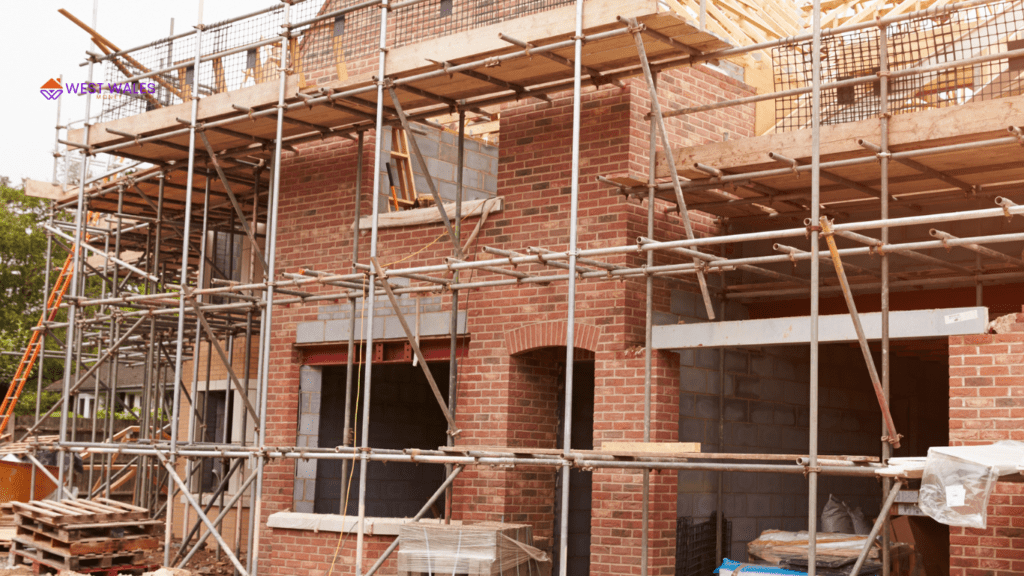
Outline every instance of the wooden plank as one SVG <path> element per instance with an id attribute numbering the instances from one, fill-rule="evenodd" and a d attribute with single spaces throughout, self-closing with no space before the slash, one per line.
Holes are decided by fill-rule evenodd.
<path id="1" fill-rule="evenodd" d="M 1016 96 L 997 100 L 968 103 L 960 106 L 896 115 L 890 120 L 889 138 L 892 151 L 899 151 L 974 141 L 1005 136 L 1007 126 L 1024 126 L 1024 96 Z M 721 169 L 740 168 L 780 168 L 785 166 L 769 160 L 766 153 L 773 151 L 790 158 L 803 159 L 810 157 L 810 129 L 797 131 L 767 134 L 763 136 L 679 148 L 675 150 L 676 166 L 680 174 L 689 178 L 704 178 L 708 175 L 691 168 L 697 162 Z M 875 119 L 821 127 L 821 155 L 828 160 L 867 155 L 856 142 L 859 137 L 877 144 L 879 140 L 879 122 Z M 669 175 L 663 153 L 658 152 L 657 174 L 662 177 Z"/>
<path id="2" fill-rule="evenodd" d="M 671 452 L 671 457 L 683 457 L 687 459 L 718 460 L 784 461 L 796 462 L 799 458 L 809 458 L 807 454 L 768 454 L 734 453 Z M 563 454 L 563 449 L 556 449 L 469 445 L 450 447 L 444 446 L 438 447 L 440 451 L 452 453 L 462 453 L 475 452 L 534 455 L 551 455 L 558 456 Z M 821 455 L 823 459 L 860 463 L 875 463 L 879 461 L 878 457 L 872 456 L 850 455 Z M 603 450 L 573 450 L 572 454 L 589 455 L 619 455 L 618 452 Z M 660 453 L 647 453 L 633 452 L 639 456 L 649 457 Z"/>
<path id="3" fill-rule="evenodd" d="M 628 453 L 656 453 L 663 454 L 686 453 L 699 453 L 701 449 L 701 444 L 693 442 L 604 442 L 601 447 L 601 452 Z"/>
<path id="4" fill-rule="evenodd" d="M 179 117 L 184 118 L 191 118 L 191 102 L 186 102 L 121 119 L 99 124 L 97 128 L 90 130 L 90 146 L 104 145 L 125 140 L 126 138 L 105 132 L 105 128 L 111 128 L 133 134 L 142 134 L 170 128 L 179 128 L 183 126 L 175 120 Z M 231 104 L 248 107 L 258 106 L 277 101 L 279 85 L 275 83 L 266 83 L 212 95 L 199 100 L 198 117 L 203 121 L 219 116 L 236 113 Z M 83 142 L 83 128 L 68 130 L 67 140 L 71 142 Z M 296 75 L 288 76 L 286 94 L 293 94 L 297 91 L 298 81 Z"/>
<path id="5" fill-rule="evenodd" d="M 65 193 L 61 187 L 53 184 L 29 179 L 24 179 L 25 195 L 32 197 L 58 201 L 64 201 L 73 198 L 77 198 L 78 192 L 77 187 Z"/>

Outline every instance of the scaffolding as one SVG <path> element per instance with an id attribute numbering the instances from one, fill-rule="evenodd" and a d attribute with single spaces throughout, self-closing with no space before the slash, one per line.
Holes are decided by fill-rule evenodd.
<path id="1" fill-rule="evenodd" d="M 892 147 L 889 125 L 905 85 L 920 88 L 974 64 L 986 64 L 986 79 L 1012 85 L 1000 72 L 1016 66 L 1024 51 L 1005 36 L 985 50 L 955 50 L 939 60 L 895 61 L 896 37 L 929 21 L 993 22 L 1018 9 L 1016 1 L 972 0 L 822 29 L 820 0 L 813 4 L 811 32 L 737 47 L 678 19 L 623 17 L 598 32 L 584 29 L 584 0 L 547 2 L 542 9 L 573 8 L 576 22 L 570 37 L 541 44 L 504 36 L 509 49 L 499 55 L 437 63 L 433 70 L 389 74 L 388 50 L 418 41 L 410 24 L 431 0 L 316 3 L 291 0 L 217 24 L 203 25 L 201 2 L 196 29 L 139 47 L 89 54 L 88 78 L 101 63 L 110 82 L 160 84 L 153 98 L 130 98 L 101 112 L 107 121 L 186 103 L 192 111 L 175 126 L 132 133 L 108 127 L 97 135 L 92 124 L 56 142 L 84 155 L 76 194 L 55 200 L 55 209 L 74 213 L 73 224 L 50 218 L 48 250 L 63 249 L 73 261 L 66 322 L 40 322 L 40 349 L 53 340 L 63 346 L 65 367 L 60 415 L 58 492 L 75 472 L 64 461 L 74 454 L 89 458 L 89 485 L 107 498 L 135 466 L 135 501 L 166 518 L 164 564 L 184 565 L 210 536 L 241 575 L 259 574 L 265 466 L 270 459 L 333 459 L 359 465 L 356 575 L 369 576 L 381 567 L 398 542 L 379 558 L 367 558 L 364 547 L 368 461 L 445 465 L 448 478 L 413 520 L 420 519 L 441 496 L 452 501 L 451 482 L 468 466 L 547 466 L 561 472 L 561 502 L 568 503 L 570 468 L 643 470 L 641 571 L 647 575 L 649 474 L 651 470 L 749 471 L 805 475 L 808 483 L 809 574 L 815 575 L 817 485 L 820 474 L 878 478 L 884 466 L 869 459 L 820 460 L 818 446 L 819 299 L 823 293 L 845 295 L 885 423 L 881 447 L 883 464 L 901 442 L 888 408 L 890 381 L 889 295 L 894 290 L 925 287 L 977 286 L 1024 279 L 1023 261 L 988 246 L 1024 240 L 1024 232 L 959 238 L 935 228 L 931 240 L 890 243 L 890 230 L 1023 215 L 1024 209 L 1004 196 L 1020 187 L 1020 170 L 987 171 L 985 163 L 953 174 L 923 161 L 944 155 L 983 154 L 996 158 L 1024 143 L 1021 126 L 961 142 Z M 572 401 L 565 401 L 563 446 L 558 452 L 530 453 L 492 448 L 458 449 L 455 407 L 459 297 L 466 290 L 565 282 L 567 298 L 565 397 L 572 399 L 577 282 L 640 278 L 646 282 L 644 442 L 650 442 L 655 281 L 676 281 L 701 294 L 708 318 L 723 320 L 725 301 L 809 296 L 811 309 L 809 451 L 796 463 L 791 455 L 704 454 L 633 456 L 571 449 Z M 568 249 L 531 248 L 527 253 L 484 246 L 491 258 L 468 260 L 463 237 L 462 172 L 467 114 L 519 99 L 546 99 L 570 90 L 573 98 Z M 414 138 L 410 150 L 423 172 L 453 254 L 438 264 L 387 268 L 378 261 L 380 202 L 372 201 L 369 261 L 359 262 L 364 133 L 423 121 L 442 113 L 459 114 L 459 179 L 453 216 L 449 216 Z M 282 306 L 337 300 L 350 302 L 346 398 L 352 397 L 355 356 L 364 356 L 360 446 L 350 446 L 353 415 L 346 403 L 343 447 L 277 447 L 266 444 L 273 313 Z M 583 85 L 607 86 L 639 75 L 650 96 L 648 182 L 601 181 L 647 204 L 647 235 L 632 244 L 588 249 L 577 241 Z M 276 266 L 282 154 L 299 144 L 336 136 L 356 140 L 358 158 L 351 270 L 282 272 Z M 388 297 L 448 424 L 449 450 L 391 450 L 372 447 L 369 436 L 374 334 L 356 340 L 357 299 L 374 302 L 381 291 Z M 807 162 L 774 150 L 759 150 L 762 160 L 730 166 L 691 162 L 673 148 L 665 118 L 772 100 L 781 102 L 789 126 L 810 130 Z M 810 68 L 808 77 L 777 92 L 681 109 L 662 109 L 656 81 L 659 72 L 769 50 L 801 55 Z M 69 425 L 73 397 L 90 378 L 116 403 L 119 366 L 142 366 L 145 377 L 137 440 L 117 441 L 112 409 L 104 422 L 93 413 L 89 439 Z M 444 399 L 396 295 L 451 293 L 449 397 Z M 199 404 L 200 365 L 205 354 L 207 394 L 214 351 L 243 407 L 242 439 L 224 446 L 206 441 Z M 375 80 L 341 91 L 288 92 L 314 65 L 297 51 L 324 59 L 375 56 Z M 860 153 L 823 160 L 822 125 L 854 119 L 877 126 L 877 142 L 857 135 Z M 881 368 L 878 374 L 852 298 L 855 292 L 881 294 Z M 269 88 L 277 96 L 267 105 L 232 105 L 216 120 L 200 119 L 201 101 L 232 90 Z M 823 55 L 863 33 L 875 37 L 871 48 L 859 51 L 851 77 L 822 76 Z M 715 214 L 721 223 L 766 226 L 795 221 L 795 226 L 700 237 L 689 222 L 693 209 Z M 153 165 L 111 177 L 89 179 L 88 160 L 105 153 Z M 673 204 L 686 232 L 685 238 L 656 240 L 654 221 L 659 200 Z M 235 258 L 234 238 L 248 239 L 248 279 L 231 278 L 216 266 L 218 249 Z M 709 251 L 724 245 L 766 241 L 803 244 L 803 249 L 775 243 L 776 255 L 731 258 Z M 334 47 L 324 30 L 375 18 L 378 31 Z M 975 252 L 978 264 L 973 269 L 921 254 L 923 250 L 955 247 Z M 220 459 L 226 471 L 211 494 L 195 488 L 193 478 L 207 462 Z M 558 539 L 560 574 L 567 574 L 569 507 L 563 503 Z M 943 208 L 964 197 L 995 200 L 993 207 L 926 213 L 924 206 Z M 372 197 L 381 189 L 383 138 L 374 138 Z M 889 270 L 896 255 L 926 266 L 912 274 Z M 905 478 L 885 478 L 881 500 L 891 503 Z M 823 112 L 823 94 L 831 107 L 854 95 L 847 117 Z M 767 281 L 725 285 L 727 271 L 740 271 Z M 848 259 L 877 254 L 879 271 L 851 265 Z M 494 75 L 500 62 L 516 68 L 519 84 Z M 878 175 L 876 186 L 842 174 L 853 169 Z M 171 536 L 180 520 L 187 538 L 175 556 Z M 36 406 L 36 424 L 18 440 L 31 442 L 46 417 Z M 642 266 L 609 262 L 622 254 L 644 257 Z M 915 172 L 917 178 L 889 176 L 894 162 Z M 231 509 L 238 510 L 233 536 L 221 528 Z M 85 279 L 99 277 L 100 294 L 85 294 Z M 822 261 L 834 260 L 835 279 L 823 280 Z M 170 502 L 180 494 L 188 504 L 181 519 Z M 463 27 L 475 27 L 473 12 L 459 12 Z M 248 526 L 239 526 L 244 498 L 248 497 Z M 459 74 L 463 93 L 442 85 Z M 469 270 L 491 275 L 484 279 L 462 278 Z M 87 222 L 87 210 L 105 214 L 98 222 Z M 839 248 L 837 235 L 860 246 Z M 367 307 L 365 323 L 373 326 L 374 306 Z M 779 265 L 794 265 L 793 275 L 774 269 Z M 183 385 L 190 363 L 192 392 Z M 537 63 L 559 63 L 555 74 Z M 808 278 L 794 275 L 806 261 Z M 719 553 L 723 518 L 718 505 Z M 891 217 L 893 207 L 913 214 Z"/>

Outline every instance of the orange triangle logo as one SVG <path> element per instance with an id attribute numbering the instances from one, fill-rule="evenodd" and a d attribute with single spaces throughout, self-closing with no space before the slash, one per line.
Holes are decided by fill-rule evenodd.
<path id="1" fill-rule="evenodd" d="M 40 88 L 42 89 L 62 89 L 61 85 L 54 79 L 52 78 Z"/>

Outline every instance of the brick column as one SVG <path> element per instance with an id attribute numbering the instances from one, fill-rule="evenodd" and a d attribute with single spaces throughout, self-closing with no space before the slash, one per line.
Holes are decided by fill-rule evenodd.
<path id="1" fill-rule="evenodd" d="M 1024 314 L 1018 314 L 1010 333 L 950 337 L 949 359 L 950 381 L 950 445 L 969 445 L 986 444 L 1001 440 L 1024 440 L 1024 338 Z M 989 501 L 987 530 L 950 527 L 951 576 L 1024 574 L 1024 485 L 999 482 Z"/>
<path id="2" fill-rule="evenodd" d="M 591 535 L 591 575 L 641 574 L 640 554 L 642 533 L 642 471 L 600 469 L 593 472 L 593 511 Z M 598 353 L 595 374 L 595 405 L 594 444 L 597 449 L 606 441 L 643 441 L 644 385 L 644 361 L 642 349 L 634 348 Z M 649 574 L 667 576 L 674 574 L 675 531 L 678 475 L 675 471 L 658 471 L 650 474 Z M 678 363 L 676 354 L 656 353 L 653 360 L 652 387 L 651 440 L 655 442 L 678 442 Z"/>

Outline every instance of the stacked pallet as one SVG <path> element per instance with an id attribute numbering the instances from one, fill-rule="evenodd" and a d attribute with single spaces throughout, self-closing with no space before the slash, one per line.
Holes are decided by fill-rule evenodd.
<path id="1" fill-rule="evenodd" d="M 7 502 L 0 504 L 0 554 L 4 554 L 10 551 L 12 543 L 12 539 L 15 533 L 15 517 L 12 503 Z"/>
<path id="2" fill-rule="evenodd" d="M 78 500 L 14 502 L 15 520 L 15 533 L 11 552 L 14 564 L 30 565 L 34 573 L 44 573 L 45 569 L 56 571 L 65 570 L 83 573 L 127 571 L 148 568 L 143 562 L 147 551 L 162 546 L 162 521 L 150 519 L 147 509 L 103 498 L 91 500 Z"/>

